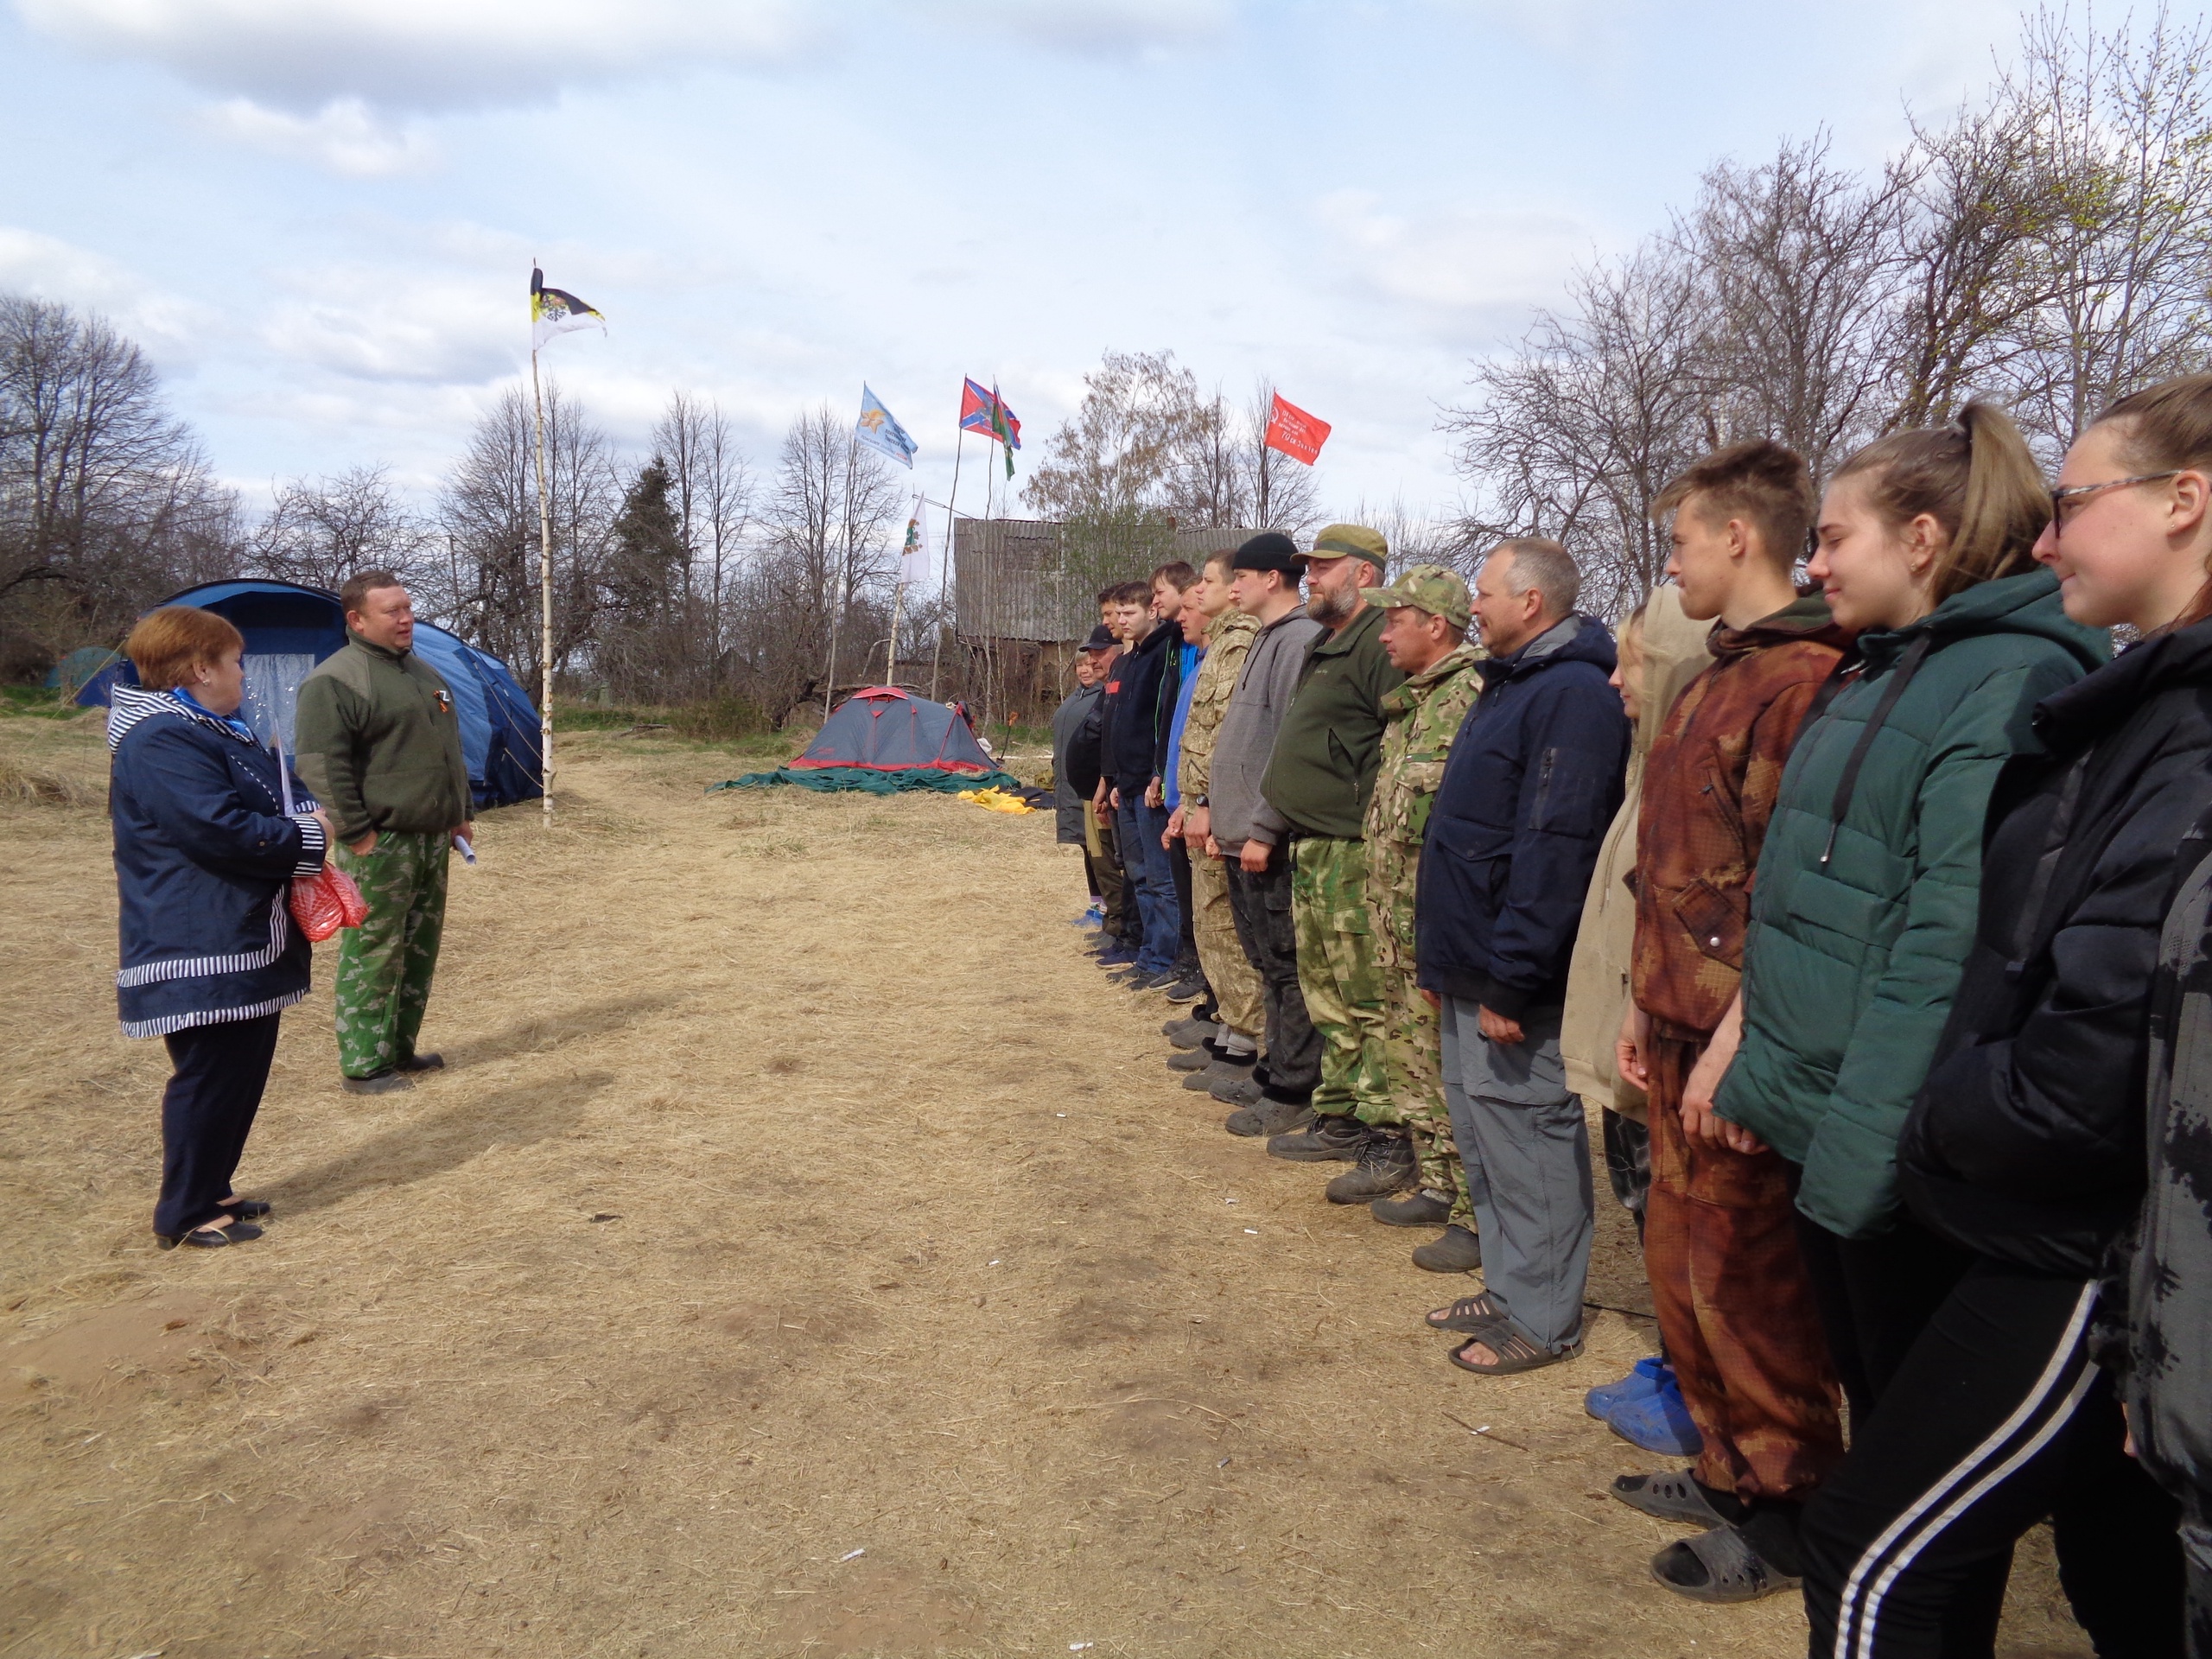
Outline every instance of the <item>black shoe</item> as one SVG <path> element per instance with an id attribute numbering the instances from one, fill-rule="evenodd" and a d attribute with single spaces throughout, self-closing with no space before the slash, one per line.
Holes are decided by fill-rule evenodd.
<path id="1" fill-rule="evenodd" d="M 1268 1154 L 1294 1161 L 1353 1161 L 1357 1160 L 1370 1135 L 1368 1127 L 1350 1113 L 1319 1114 L 1312 1126 L 1300 1133 L 1279 1135 L 1269 1141 Z"/>
<path id="2" fill-rule="evenodd" d="M 1171 1053 L 1165 1063 L 1169 1069 L 1177 1072 L 1196 1073 L 1204 1071 L 1211 1066 L 1218 1057 L 1211 1043 L 1206 1043 L 1195 1049 L 1179 1049 Z"/>
<path id="3" fill-rule="evenodd" d="M 344 1077 L 340 1084 L 344 1091 L 355 1094 L 375 1095 L 411 1089 L 412 1080 L 394 1068 L 388 1067 L 364 1077 Z"/>
<path id="4" fill-rule="evenodd" d="M 1205 1070 L 1185 1077 L 1182 1085 L 1187 1090 L 1211 1094 L 1217 1085 L 1233 1084 L 1246 1080 L 1252 1077 L 1255 1056 L 1248 1052 L 1243 1056 L 1224 1055 L 1218 1057 Z"/>
<path id="5" fill-rule="evenodd" d="M 1479 1268 L 1482 1260 L 1479 1239 L 1477 1234 L 1456 1224 L 1448 1226 L 1439 1238 L 1414 1249 L 1411 1255 L 1414 1264 L 1425 1270 L 1440 1273 L 1466 1273 Z"/>
<path id="6" fill-rule="evenodd" d="M 1223 1125 L 1229 1133 L 1243 1137 L 1275 1136 L 1301 1130 L 1314 1119 L 1310 1105 L 1263 1095 L 1254 1103 L 1230 1114 Z"/>
<path id="7" fill-rule="evenodd" d="M 200 1249 L 219 1248 L 255 1240 L 264 1236 L 262 1229 L 247 1222 L 236 1221 L 225 1227 L 207 1226 L 190 1230 L 181 1236 L 156 1234 L 158 1246 L 164 1250 L 173 1249 L 180 1245 Z"/>
<path id="8" fill-rule="evenodd" d="M 1418 1162 L 1408 1135 L 1403 1128 L 1371 1128 L 1359 1154 L 1356 1167 L 1330 1180 L 1325 1192 L 1328 1202 L 1338 1205 L 1371 1203 L 1416 1185 L 1419 1179 Z"/>
<path id="9" fill-rule="evenodd" d="M 441 1054 L 434 1052 L 427 1053 L 417 1053 L 397 1063 L 394 1069 L 404 1073 L 416 1073 L 444 1069 L 445 1064 Z"/>
<path id="10" fill-rule="evenodd" d="M 1179 980 L 1166 989 L 1166 996 L 1171 1002 L 1188 1004 L 1195 1002 L 1206 994 L 1207 987 L 1203 978 L 1185 977 Z"/>
<path id="11" fill-rule="evenodd" d="M 223 1205 L 225 1211 L 238 1221 L 257 1221 L 269 1217 L 273 1213 L 273 1206 L 269 1201 L 251 1198 L 238 1198 Z"/>
<path id="12" fill-rule="evenodd" d="M 1178 1049 L 1195 1049 L 1209 1039 L 1218 1038 L 1223 1029 L 1216 1023 L 1191 1016 L 1172 1019 L 1162 1025 L 1161 1033 Z"/>
<path id="13" fill-rule="evenodd" d="M 1426 1188 L 1374 1200 L 1370 1208 L 1374 1218 L 1386 1225 L 1429 1227 L 1441 1225 L 1448 1221 L 1453 1204 L 1452 1196 Z"/>
<path id="14" fill-rule="evenodd" d="M 1264 1098 L 1265 1084 L 1257 1076 L 1255 1071 L 1239 1079 L 1227 1080 L 1211 1086 L 1210 1091 L 1213 1098 L 1236 1108 L 1255 1107 Z"/>
<path id="15" fill-rule="evenodd" d="M 1177 969 L 1171 966 L 1143 978 L 1141 982 L 1141 988 L 1148 990 L 1166 990 L 1176 985 L 1179 981 L 1179 975 Z"/>

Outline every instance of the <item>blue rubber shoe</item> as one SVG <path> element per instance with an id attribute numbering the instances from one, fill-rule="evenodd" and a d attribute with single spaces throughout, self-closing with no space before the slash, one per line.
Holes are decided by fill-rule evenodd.
<path id="1" fill-rule="evenodd" d="M 1606 1421 L 1614 1433 L 1643 1450 L 1671 1457 L 1694 1457 L 1702 1451 L 1702 1438 L 1689 1414 L 1679 1387 L 1670 1371 L 1661 1389 L 1642 1398 L 1625 1402 L 1607 1416 Z"/>
<path id="2" fill-rule="evenodd" d="M 1647 1397 L 1671 1381 L 1671 1371 L 1662 1356 L 1653 1356 L 1639 1360 L 1626 1377 L 1591 1389 L 1585 1396 L 1585 1409 L 1589 1415 L 1602 1421 L 1608 1420 L 1612 1411 L 1630 1401 Z"/>

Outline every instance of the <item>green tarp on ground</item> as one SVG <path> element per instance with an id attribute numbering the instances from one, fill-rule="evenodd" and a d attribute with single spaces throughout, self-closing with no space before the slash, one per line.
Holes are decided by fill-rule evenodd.
<path id="1" fill-rule="evenodd" d="M 1019 780 L 1002 771 L 973 773 L 916 767 L 888 771 L 862 767 L 781 767 L 772 771 L 750 774 L 709 786 L 708 792 L 740 787 L 791 785 L 822 792 L 857 790 L 880 796 L 921 789 L 950 793 L 995 787 L 1019 793 L 1024 787 Z"/>

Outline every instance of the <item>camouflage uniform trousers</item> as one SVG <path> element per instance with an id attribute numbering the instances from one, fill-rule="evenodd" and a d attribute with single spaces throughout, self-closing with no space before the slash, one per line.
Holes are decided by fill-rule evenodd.
<path id="1" fill-rule="evenodd" d="M 1372 956 L 1367 897 L 1366 847 L 1361 839 L 1300 836 L 1294 844 L 1291 899 L 1300 987 L 1312 1025 L 1321 1039 L 1320 1077 L 1311 1100 L 1316 1114 L 1351 1114 L 1370 1125 L 1394 1126 L 1402 1121 L 1387 1084 L 1384 1058 L 1385 988 Z"/>
<path id="2" fill-rule="evenodd" d="M 1190 856 L 1193 933 L 1201 966 L 1222 1023 L 1229 1031 L 1258 1043 L 1264 1033 L 1264 1013 L 1259 977 L 1236 935 L 1223 859 L 1207 855 L 1200 846 Z"/>
<path id="3" fill-rule="evenodd" d="M 448 888 L 448 841 L 446 833 L 382 833 L 365 855 L 335 849 L 336 865 L 359 885 L 369 910 L 363 925 L 340 932 L 334 995 L 341 1071 L 346 1077 L 364 1078 L 412 1058 L 439 955 Z"/>
<path id="4" fill-rule="evenodd" d="M 1421 1189 L 1451 1198 L 1449 1222 L 1475 1231 L 1476 1223 L 1444 1095 L 1438 1014 L 1418 986 L 1414 950 L 1412 868 L 1418 860 L 1418 848 L 1399 861 L 1389 852 L 1370 849 L 1370 911 L 1375 919 L 1374 950 L 1386 989 L 1387 1019 L 1384 1048 L 1387 1086 L 1412 1139 L 1419 1166 Z M 1402 866 L 1404 880 L 1386 880 Z"/>

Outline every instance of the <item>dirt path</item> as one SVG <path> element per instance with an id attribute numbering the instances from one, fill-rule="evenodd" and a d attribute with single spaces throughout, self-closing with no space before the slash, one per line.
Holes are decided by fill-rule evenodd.
<path id="1" fill-rule="evenodd" d="M 1112 993 L 1074 949 L 1078 868 L 1041 819 L 1003 819 L 950 799 L 699 793 L 726 760 L 579 743 L 571 807 L 550 836 L 523 810 L 486 823 L 480 867 L 461 873 L 428 1033 L 453 1067 L 409 1094 L 362 1101 L 337 1091 L 325 990 L 292 1014 L 241 1184 L 278 1206 L 266 1241 L 226 1252 L 157 1255 L 149 1235 L 161 1048 L 123 1042 L 111 1022 L 112 895 L 104 816 L 84 805 L 0 808 L 0 1024 L 12 1033 L 0 1084 L 0 1202 L 13 1218 L 0 1272 L 0 1655 L 605 1656 L 956 1653 L 1788 1656 L 1802 1649 L 1794 1597 L 1732 1611 L 1688 1608 L 1647 1582 L 1644 1560 L 1672 1535 L 1602 1495 L 1613 1473 L 1656 1466 L 1580 1415 L 1579 1395 L 1648 1350 L 1642 1325 L 1602 1312 L 1583 1362 L 1497 1383 L 1452 1371 L 1419 1313 L 1459 1287 L 1410 1269 L 1405 1238 L 1319 1198 L 1327 1173 L 1269 1161 L 1160 1066 L 1163 1002 Z M 2024 1566 L 2007 1645 L 2015 1656 L 2082 1652 L 2040 1560 Z M 98 770 L 90 727 L 0 721 L 0 755 Z M 1643 1307 L 1630 1236 L 1609 1209 L 1593 1298 Z"/>

